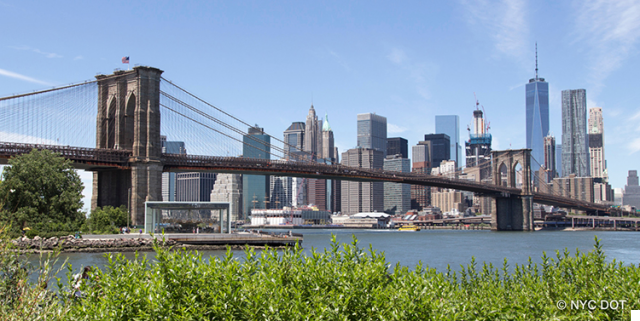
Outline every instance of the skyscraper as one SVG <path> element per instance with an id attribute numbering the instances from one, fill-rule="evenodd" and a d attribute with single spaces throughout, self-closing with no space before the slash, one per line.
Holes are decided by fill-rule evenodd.
<path id="1" fill-rule="evenodd" d="M 163 201 L 176 201 L 176 173 L 170 172 L 162 172 L 162 193 Z M 161 136 L 162 152 L 172 154 L 186 154 L 185 143 L 177 141 L 167 141 L 166 135 Z"/>
<path id="2" fill-rule="evenodd" d="M 447 134 L 450 139 L 450 159 L 455 161 L 458 167 L 462 166 L 461 159 L 462 155 L 461 154 L 460 135 L 459 124 L 459 115 L 435 115 L 436 129 L 436 133 L 440 133 Z"/>
<path id="3" fill-rule="evenodd" d="M 322 128 L 322 147 L 323 149 L 321 155 L 320 155 L 326 164 L 336 164 L 338 163 L 335 144 L 334 143 L 334 133 L 329 123 L 327 114 L 325 114 L 325 119 Z M 339 211 L 338 203 L 336 203 L 336 194 L 338 194 L 339 185 L 336 180 L 324 180 L 326 192 L 324 202 L 326 210 L 333 212 Z"/>
<path id="4" fill-rule="evenodd" d="M 450 160 L 450 137 L 446 134 L 426 134 L 424 140 L 425 142 L 429 142 L 430 149 L 429 152 L 431 163 L 432 168 L 439 166 L 442 161 Z"/>
<path id="5" fill-rule="evenodd" d="M 341 196 L 342 196 L 341 205 L 343 214 L 354 214 L 364 212 L 372 212 L 376 211 L 381 212 L 384 210 L 384 189 L 383 182 L 369 182 L 347 181 L 342 181 Z M 371 169 L 383 169 L 384 152 L 379 150 L 364 148 L 357 148 L 348 150 L 342 154 L 342 165 Z"/>
<path id="6" fill-rule="evenodd" d="M 536 59 L 535 78 L 530 79 L 528 84 L 526 84 L 526 148 L 532 149 L 531 154 L 532 159 L 531 164 L 533 171 L 537 171 L 543 164 L 544 153 L 543 149 L 544 139 L 549 133 L 549 105 L 548 84 L 544 78 L 538 78 L 537 48 L 536 43 Z"/>
<path id="7" fill-rule="evenodd" d="M 365 114 L 357 114 L 357 145 L 361 148 L 368 148 L 378 150 L 383 152 L 384 157 L 386 157 L 387 147 L 387 119 L 385 117 L 370 113 Z"/>
<path id="8" fill-rule="evenodd" d="M 627 180 L 627 185 L 625 186 L 622 198 L 622 204 L 631 206 L 636 207 L 636 209 L 640 208 L 640 192 L 639 179 L 637 174 L 637 170 L 629 170 L 629 174 Z"/>
<path id="9" fill-rule="evenodd" d="M 466 167 L 465 172 L 469 177 L 478 182 L 484 182 L 491 181 L 491 153 L 492 135 L 488 133 L 489 126 L 485 124 L 484 113 L 478 108 L 480 103 L 476 100 L 476 108 L 473 112 L 473 119 L 472 128 L 468 127 L 469 135 L 469 139 L 465 144 Z M 492 201 L 489 197 L 479 196 L 473 196 L 473 206 L 481 213 L 490 214 Z"/>
<path id="10" fill-rule="evenodd" d="M 293 197 L 296 197 L 293 193 L 293 177 L 271 176 L 270 179 L 270 204 L 272 209 L 281 209 L 286 206 L 293 206 Z"/>
<path id="11" fill-rule="evenodd" d="M 242 199 L 243 203 L 242 208 L 244 216 L 241 219 L 248 217 L 252 208 L 261 209 L 268 208 L 269 199 L 268 196 L 270 181 L 267 175 L 249 175 L 245 174 L 243 177 L 243 195 Z M 270 136 L 264 133 L 264 130 L 256 125 L 255 127 L 250 127 L 247 134 L 243 136 L 243 157 L 247 158 L 270 159 Z"/>
<path id="12" fill-rule="evenodd" d="M 301 122 L 293 122 L 284 132 L 284 142 L 288 145 L 285 145 L 285 159 L 301 160 L 304 154 L 304 146 L 305 123 Z"/>
<path id="13" fill-rule="evenodd" d="M 412 173 L 430 174 L 431 166 L 430 150 L 431 150 L 430 142 L 422 141 L 412 147 Z M 415 185 L 411 185 L 411 209 L 421 210 L 429 205 L 430 205 L 430 186 Z"/>
<path id="14" fill-rule="evenodd" d="M 411 188 L 409 184 L 402 184 L 390 182 L 384 182 L 384 212 L 391 214 L 405 214 L 411 207 Z M 409 158 L 404 158 L 399 154 L 393 154 L 395 155 L 390 155 L 385 158 L 383 167 L 385 171 L 394 171 L 407 173 L 410 172 L 411 165 Z"/>
<path id="15" fill-rule="evenodd" d="M 544 183 L 550 183 L 556 176 L 556 145 L 554 136 L 549 135 L 544 138 L 544 165 L 545 173 L 544 171 L 545 176 Z"/>
<path id="16" fill-rule="evenodd" d="M 313 159 L 316 159 L 321 152 L 322 154 L 322 135 L 321 137 L 322 120 L 318 120 L 314 107 L 311 105 L 306 119 L 306 123 L 304 135 L 304 142 L 303 146 L 305 152 L 309 153 Z"/>
<path id="17" fill-rule="evenodd" d="M 562 144 L 557 144 L 556 142 L 556 150 L 555 154 L 556 160 L 555 159 L 556 169 L 556 176 L 559 177 L 563 177 L 562 168 Z"/>
<path id="18" fill-rule="evenodd" d="M 602 108 L 598 107 L 589 108 L 588 131 L 590 161 L 591 166 L 590 171 L 591 176 L 595 178 L 600 178 L 606 181 L 608 178 L 607 176 L 604 143 L 604 130 L 602 112 Z"/>
<path id="19" fill-rule="evenodd" d="M 213 189 L 216 179 L 216 173 L 192 172 L 176 173 L 176 201 L 183 202 L 183 201 L 190 202 L 209 202 L 211 193 Z"/>
<path id="20" fill-rule="evenodd" d="M 387 141 L 387 156 L 391 156 L 399 154 L 403 158 L 408 158 L 408 142 L 406 139 L 399 137 L 394 137 L 392 138 L 388 138 Z"/>
<path id="21" fill-rule="evenodd" d="M 311 160 L 323 163 L 331 163 L 331 157 L 333 153 L 333 132 L 328 124 L 325 127 L 322 120 L 317 117 L 313 104 L 309 110 L 306 121 L 304 151 L 311 154 Z M 326 180 L 322 179 L 307 179 L 307 199 L 309 204 L 315 204 L 319 210 L 326 210 L 327 206 L 327 199 L 328 193 Z M 325 133 L 322 128 L 327 129 Z M 325 149 L 325 144 L 329 145 Z M 328 152 L 328 155 L 323 155 Z"/>
<path id="22" fill-rule="evenodd" d="M 586 89 L 577 89 L 575 90 L 562 90 L 562 173 L 564 177 L 574 174 L 578 177 L 590 177 L 589 143 L 587 133 L 587 128 Z"/>

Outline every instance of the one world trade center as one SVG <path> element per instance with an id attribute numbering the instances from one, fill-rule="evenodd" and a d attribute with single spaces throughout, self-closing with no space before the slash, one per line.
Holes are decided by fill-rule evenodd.
<path id="1" fill-rule="evenodd" d="M 531 163 L 532 171 L 538 171 L 544 164 L 544 139 L 549 133 L 549 108 L 548 83 L 542 78 L 538 78 L 537 53 L 537 44 L 536 46 L 536 61 L 535 78 L 530 79 L 528 84 L 526 84 L 526 148 L 531 149 Z"/>

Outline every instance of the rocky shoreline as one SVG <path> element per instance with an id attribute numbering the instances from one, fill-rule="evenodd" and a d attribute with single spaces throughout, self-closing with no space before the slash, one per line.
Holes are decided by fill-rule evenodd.
<path id="1" fill-rule="evenodd" d="M 85 253 L 118 252 L 153 251 L 153 239 L 149 238 L 128 238 L 106 239 L 76 239 L 73 235 L 61 237 L 41 238 L 37 236 L 32 239 L 25 237 L 19 238 L 12 240 L 13 245 L 21 252 L 26 253 L 41 253 L 51 252 L 59 248 L 61 252 L 70 253 L 76 252 Z M 241 250 L 245 249 L 245 245 L 194 245 L 182 244 L 172 240 L 158 241 L 164 247 L 168 247 L 173 250 L 179 249 L 196 250 L 226 250 L 228 246 L 233 250 Z M 264 246 L 249 245 L 255 249 L 264 249 Z M 286 248 L 286 246 L 269 246 L 269 248 Z"/>

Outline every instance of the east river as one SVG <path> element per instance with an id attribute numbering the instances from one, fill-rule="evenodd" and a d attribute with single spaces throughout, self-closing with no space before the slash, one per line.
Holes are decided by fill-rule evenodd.
<path id="1" fill-rule="evenodd" d="M 330 248 L 331 237 L 333 233 L 340 243 L 352 243 L 352 235 L 357 236 L 359 247 L 368 249 L 370 243 L 376 251 L 383 251 L 388 262 L 394 266 L 397 262 L 412 269 L 420 262 L 441 272 L 445 271 L 449 264 L 453 270 L 460 270 L 460 265 L 469 264 L 473 256 L 479 264 L 486 262 L 501 268 L 505 257 L 512 268 L 516 264 L 526 264 L 530 256 L 534 263 L 540 263 L 543 252 L 551 257 L 555 257 L 555 251 L 567 248 L 573 255 L 576 249 L 586 252 L 592 250 L 594 245 L 594 236 L 598 236 L 608 261 L 616 260 L 635 265 L 640 264 L 640 233 L 624 231 L 562 231 L 510 232 L 494 232 L 483 230 L 426 230 L 415 232 L 403 232 L 392 230 L 327 230 L 293 230 L 304 235 L 303 249 L 308 254 L 313 249 L 320 251 Z M 68 262 L 72 264 L 74 272 L 88 265 L 103 268 L 107 263 L 104 253 L 62 253 L 60 259 L 68 258 Z M 224 255 L 225 251 L 202 251 L 203 257 L 218 256 Z M 235 251 L 234 255 L 241 260 L 244 255 L 243 251 Z M 153 252 L 141 252 L 141 255 L 155 256 Z M 133 258 L 135 253 L 125 253 L 126 257 Z M 37 255 L 33 255 L 30 260 L 37 260 Z"/>

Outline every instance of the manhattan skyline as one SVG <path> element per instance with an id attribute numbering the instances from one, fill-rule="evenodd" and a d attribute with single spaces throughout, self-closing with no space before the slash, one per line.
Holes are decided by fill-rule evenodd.
<path id="1" fill-rule="evenodd" d="M 613 187 L 623 187 L 628 170 L 636 169 L 640 148 L 640 99 L 634 73 L 640 62 L 635 52 L 640 34 L 640 5 L 633 2 L 606 4 L 594 1 L 566 4 L 549 2 L 508 1 L 479 4 L 464 2 L 425 4 L 417 2 L 402 5 L 323 3 L 175 4 L 168 2 L 127 2 L 60 4 L 36 1 L 32 3 L 10 3 L 0 0 L 0 24 L 6 32 L 0 54 L 0 97 L 91 79 L 98 72 L 109 74 L 116 68 L 128 69 L 120 60 L 129 55 L 132 67 L 137 64 L 153 66 L 165 70 L 164 76 L 206 100 L 278 137 L 295 121 L 299 121 L 313 103 L 319 115 L 329 114 L 336 144 L 341 153 L 357 145 L 354 120 L 357 114 L 374 113 L 388 117 L 388 137 L 404 137 L 412 147 L 426 134 L 435 133 L 435 115 L 456 115 L 460 117 L 461 143 L 469 138 L 464 129 L 472 120 L 476 94 L 490 123 L 494 149 L 525 148 L 525 83 L 535 76 L 534 44 L 537 40 L 540 67 L 549 86 L 550 133 L 561 141 L 561 90 L 584 87 L 588 92 L 587 108 L 602 106 L 610 181 Z"/>

